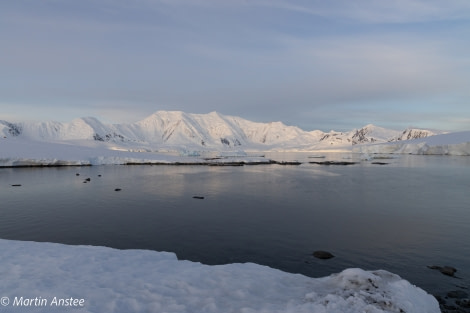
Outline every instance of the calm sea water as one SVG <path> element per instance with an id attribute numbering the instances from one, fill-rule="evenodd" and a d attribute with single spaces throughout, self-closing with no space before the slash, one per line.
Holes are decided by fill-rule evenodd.
<path id="1" fill-rule="evenodd" d="M 104 246 L 122 249 L 146 249 L 175 252 L 179 258 L 210 264 L 221 264 L 237 262 L 254 262 L 290 272 L 316 277 L 328 275 L 350 267 L 360 267 L 364 269 L 386 269 L 433 293 L 470 286 L 470 158 L 445 156 L 402 156 L 389 160 L 374 160 L 390 164 L 377 166 L 368 161 L 349 166 L 303 164 L 299 166 L 264 165 L 233 167 L 187 166 L 114 166 L 0 169 L 0 238 Z M 460 279 L 448 277 L 429 269 L 426 265 L 449 265 L 457 268 Z M 274 154 L 266 156 L 279 160 L 322 161 L 308 158 L 309 154 Z M 314 250 L 331 251 L 336 257 L 329 260 L 318 260 L 311 255 Z M 326 159 L 344 160 L 345 155 L 330 154 Z M 201 195 L 205 199 L 193 199 Z"/>

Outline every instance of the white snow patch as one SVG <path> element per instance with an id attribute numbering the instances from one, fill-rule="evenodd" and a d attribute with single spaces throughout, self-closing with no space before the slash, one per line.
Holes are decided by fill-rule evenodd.
<path id="1" fill-rule="evenodd" d="M 441 311 L 435 298 L 396 275 L 382 270 L 370 271 L 351 269 L 323 278 L 311 278 L 301 275 L 288 273 L 252 263 L 211 266 L 180 260 L 173 253 L 142 250 L 118 250 L 104 247 L 84 246 L 69 246 L 60 244 L 13 241 L 0 239 L 2 285 L 0 289 L 3 305 L 8 299 L 9 305 L 2 307 L 2 312 L 16 312 L 25 311 L 25 299 L 33 299 L 28 305 L 35 312 L 145 312 L 224 312 L 240 312 L 249 313 L 262 312 L 323 313 L 390 312 L 437 313 Z M 51 303 L 56 299 L 75 299 L 78 304 L 82 298 L 82 306 L 57 307 Z M 21 296 L 23 305 L 18 305 Z"/>

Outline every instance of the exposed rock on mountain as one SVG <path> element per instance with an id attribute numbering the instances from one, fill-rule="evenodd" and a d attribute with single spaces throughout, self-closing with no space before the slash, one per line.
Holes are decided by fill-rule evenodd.
<path id="1" fill-rule="evenodd" d="M 436 135 L 438 133 L 428 130 L 426 130 L 409 128 L 405 130 L 404 130 L 400 136 L 395 139 L 398 140 L 409 140 L 413 139 L 424 138 L 430 136 Z"/>

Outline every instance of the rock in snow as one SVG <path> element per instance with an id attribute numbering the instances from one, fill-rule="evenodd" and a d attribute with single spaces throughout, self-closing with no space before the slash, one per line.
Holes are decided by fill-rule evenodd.
<path id="1" fill-rule="evenodd" d="M 252 263 L 210 266 L 188 261 L 178 260 L 174 253 L 140 250 L 120 250 L 102 247 L 84 246 L 69 246 L 61 244 L 0 240 L 2 272 L 1 298 L 2 312 L 139 312 L 224 312 L 251 312 L 333 313 L 380 312 L 435 313 L 440 312 L 437 300 L 426 292 L 395 275 L 384 270 L 368 271 L 354 268 L 323 278 L 311 278 L 301 275 L 288 273 Z"/>

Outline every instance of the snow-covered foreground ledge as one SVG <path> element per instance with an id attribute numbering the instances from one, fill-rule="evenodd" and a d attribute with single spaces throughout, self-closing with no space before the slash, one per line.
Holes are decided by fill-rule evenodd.
<path id="1" fill-rule="evenodd" d="M 181 261 L 172 253 L 141 250 L 118 250 L 104 247 L 84 246 L 70 246 L 59 244 L 0 240 L 2 284 L 0 290 L 2 312 L 182 312 L 194 313 L 199 312 L 242 312 L 246 313 L 263 312 L 269 313 L 282 312 L 326 312 L 330 313 L 341 312 L 389 312 L 426 313 L 441 312 L 435 298 L 396 275 L 385 271 L 364 271 L 360 269 L 348 269 L 338 274 L 322 278 L 311 278 L 297 274 L 291 274 L 253 263 L 210 266 L 188 261 Z"/>

